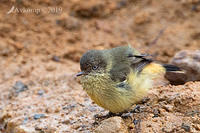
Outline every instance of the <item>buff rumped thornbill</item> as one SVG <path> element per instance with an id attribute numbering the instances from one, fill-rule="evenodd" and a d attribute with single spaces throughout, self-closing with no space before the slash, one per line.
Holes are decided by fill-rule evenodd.
<path id="1" fill-rule="evenodd" d="M 146 55 L 141 54 L 129 45 L 106 50 L 91 50 L 87 52 L 81 57 L 80 62 L 81 72 L 76 75 L 81 77 L 81 83 L 84 89 L 91 98 L 96 104 L 113 113 L 120 113 L 129 110 L 132 105 L 140 101 L 147 95 L 148 89 L 152 87 L 153 83 L 153 79 L 158 75 L 163 74 L 167 71 L 179 71 L 178 67 L 171 65 L 164 65 L 157 63 L 152 60 L 147 58 Z"/>

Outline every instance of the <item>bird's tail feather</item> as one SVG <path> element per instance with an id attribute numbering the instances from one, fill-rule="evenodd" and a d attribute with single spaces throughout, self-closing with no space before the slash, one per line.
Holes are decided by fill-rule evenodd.
<path id="1" fill-rule="evenodd" d="M 167 72 L 176 71 L 182 71 L 180 68 L 174 65 L 168 64 L 163 64 L 162 66 L 164 67 Z"/>
<path id="2" fill-rule="evenodd" d="M 152 63 L 149 64 L 145 66 L 143 70 L 142 71 L 143 75 L 144 74 L 150 75 L 149 74 L 156 78 L 160 75 L 164 74 L 164 77 L 172 84 L 181 84 L 185 83 L 186 75 L 186 73 L 180 68 L 174 65 L 168 64 L 161 64 L 152 62 Z"/>

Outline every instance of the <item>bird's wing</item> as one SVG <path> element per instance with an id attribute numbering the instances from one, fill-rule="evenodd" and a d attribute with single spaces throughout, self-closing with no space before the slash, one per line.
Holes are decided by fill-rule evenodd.
<path id="1" fill-rule="evenodd" d="M 127 57 L 128 62 L 121 62 L 117 64 L 118 63 L 115 63 L 110 71 L 110 75 L 112 80 L 116 82 L 124 82 L 122 81 L 126 80 L 128 74 L 130 73 L 131 69 L 135 71 L 133 72 L 141 72 L 145 66 L 151 63 L 153 61 L 151 60 L 146 57 L 150 55 L 133 55 L 129 54 Z"/>
<path id="2" fill-rule="evenodd" d="M 145 54 L 141 54 L 139 55 L 129 55 L 128 57 L 130 61 L 130 65 L 132 69 L 136 72 L 141 72 L 145 66 L 153 62 L 154 61 L 150 58 L 148 58 L 152 55 Z"/>
<path id="3" fill-rule="evenodd" d="M 110 76 L 113 81 L 118 82 L 124 82 L 122 81 L 126 80 L 127 75 L 130 73 L 130 67 L 128 65 L 122 64 L 116 64 L 116 66 L 112 67 L 112 69 L 110 71 Z"/>

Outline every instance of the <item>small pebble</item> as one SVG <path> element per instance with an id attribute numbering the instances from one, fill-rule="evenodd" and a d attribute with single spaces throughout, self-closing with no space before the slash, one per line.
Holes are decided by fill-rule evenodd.
<path id="1" fill-rule="evenodd" d="M 42 118 L 46 117 L 45 116 L 45 114 L 36 114 L 32 117 L 36 120 Z"/>
<path id="2" fill-rule="evenodd" d="M 60 62 L 60 58 L 59 57 L 54 55 L 52 58 L 52 60 L 56 62 Z"/>
<path id="3" fill-rule="evenodd" d="M 36 93 L 41 96 L 44 94 L 44 90 L 40 90 Z"/>
<path id="4" fill-rule="evenodd" d="M 89 106 L 88 108 L 90 112 L 95 112 L 97 109 L 94 107 L 90 105 Z"/>
<path id="5" fill-rule="evenodd" d="M 26 90 L 28 90 L 28 86 L 26 85 L 22 82 L 21 81 L 17 81 L 13 87 L 15 89 L 16 93 L 18 93 L 22 92 Z"/>
<path id="6" fill-rule="evenodd" d="M 24 124 L 26 124 L 28 121 L 28 117 L 25 117 L 23 123 Z"/>
<path id="7" fill-rule="evenodd" d="M 117 5 L 118 10 L 119 9 L 123 7 L 127 6 L 127 2 L 129 1 L 126 0 L 122 0 L 118 2 Z"/>
<path id="8" fill-rule="evenodd" d="M 65 29 L 72 31 L 75 30 L 79 30 L 81 27 L 81 23 L 77 18 L 73 17 L 67 17 L 69 18 L 65 18 L 57 20 L 56 19 L 56 24 L 60 26 Z"/>
<path id="9" fill-rule="evenodd" d="M 121 117 L 119 117 L 115 116 L 117 117 L 112 117 L 104 120 L 100 122 L 102 123 L 96 128 L 94 132 L 99 133 L 128 133 L 128 129 L 124 121 Z"/>
<path id="10" fill-rule="evenodd" d="M 65 110 L 71 109 L 77 106 L 74 104 L 70 105 L 68 105 L 63 107 L 62 109 Z"/>
<path id="11" fill-rule="evenodd" d="M 56 68 L 56 67 L 52 65 L 48 65 L 46 68 L 46 70 L 50 72 L 55 70 Z"/>
<path id="12" fill-rule="evenodd" d="M 186 132 L 190 132 L 190 126 L 184 123 L 182 123 L 181 128 L 185 130 Z"/>
<path id="13" fill-rule="evenodd" d="M 135 125 L 139 124 L 141 120 L 134 119 L 133 121 L 134 125 Z"/>
<path id="14" fill-rule="evenodd" d="M 67 125 L 70 124 L 70 120 L 69 119 L 65 119 L 67 120 L 62 121 L 62 123 Z"/>
<path id="15" fill-rule="evenodd" d="M 160 115 L 160 111 L 158 109 L 154 109 L 153 111 L 154 115 L 153 118 L 161 116 Z"/>

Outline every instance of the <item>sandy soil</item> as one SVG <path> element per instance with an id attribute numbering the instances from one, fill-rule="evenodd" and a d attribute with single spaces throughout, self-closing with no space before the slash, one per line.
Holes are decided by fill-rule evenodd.
<path id="1" fill-rule="evenodd" d="M 2 0 L 0 3 L 0 89 L 0 132 L 16 133 L 43 132 L 47 133 L 56 132 L 93 132 L 100 122 L 95 120 L 93 116 L 96 114 L 106 114 L 107 112 L 93 103 L 82 89 L 80 85 L 79 80 L 75 78 L 75 74 L 79 71 L 79 60 L 82 54 L 90 49 L 103 49 L 130 44 L 142 52 L 154 55 L 156 60 L 166 63 L 179 51 L 185 49 L 189 50 L 200 49 L 200 2 L 197 0 L 178 0 L 174 1 L 152 0 L 143 0 L 142 2 L 138 0 L 70 0 L 66 1 L 58 0 L 54 1 L 46 0 L 35 0 L 31 1 L 21 0 Z M 200 82 L 190 82 L 181 86 L 170 86 L 154 88 L 149 92 L 149 101 L 140 105 L 145 108 L 141 111 L 132 115 L 131 118 L 123 118 L 130 132 L 200 132 L 200 122 L 199 118 L 200 102 Z M 140 120 L 140 126 L 133 124 L 132 120 Z M 13 12 L 7 13 L 13 7 Z M 24 11 L 27 9 L 33 9 L 30 11 Z"/>

